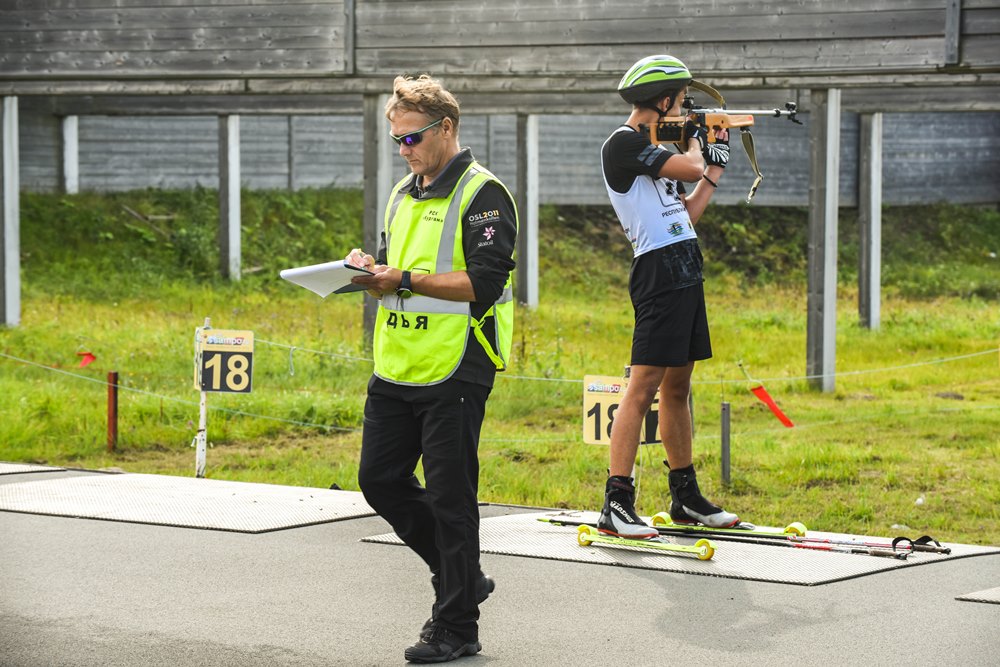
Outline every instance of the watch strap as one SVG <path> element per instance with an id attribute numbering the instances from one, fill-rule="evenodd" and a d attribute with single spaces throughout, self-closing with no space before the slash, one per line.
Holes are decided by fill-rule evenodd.
<path id="1" fill-rule="evenodd" d="M 411 273 L 412 272 L 404 270 L 402 272 L 400 284 L 396 290 L 396 295 L 403 297 L 407 297 L 412 294 Z"/>

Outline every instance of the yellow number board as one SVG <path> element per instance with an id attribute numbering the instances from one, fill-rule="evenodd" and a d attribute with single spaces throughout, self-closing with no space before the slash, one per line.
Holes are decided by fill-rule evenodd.
<path id="1" fill-rule="evenodd" d="M 586 444 L 610 445 L 610 435 L 613 422 L 622 397 L 629 381 L 622 377 L 588 375 L 584 378 L 583 401 L 583 439 Z M 640 444 L 651 444 L 659 442 L 658 429 L 658 392 L 649 411 L 647 412 L 640 435 Z"/>
<path id="2" fill-rule="evenodd" d="M 200 391 L 212 392 L 250 393 L 252 385 L 254 335 L 252 331 L 245 331 L 214 329 L 198 329 L 196 339 L 195 388 Z"/>

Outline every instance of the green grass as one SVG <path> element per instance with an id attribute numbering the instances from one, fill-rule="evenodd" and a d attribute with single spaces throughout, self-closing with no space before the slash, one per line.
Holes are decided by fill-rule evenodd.
<path id="1" fill-rule="evenodd" d="M 361 197 L 355 192 L 244 193 L 244 281 L 233 286 L 214 277 L 214 191 L 65 196 L 26 195 L 22 210 L 24 302 L 21 327 L 0 330 L 0 423 L 0 460 L 183 475 L 193 475 L 198 393 L 192 388 L 192 333 L 209 316 L 215 328 L 252 329 L 257 337 L 253 394 L 210 394 L 208 477 L 355 490 L 364 386 L 372 368 L 362 337 L 360 294 L 323 299 L 276 278 L 279 268 L 341 257 L 360 240 Z M 994 209 L 937 207 L 885 211 L 885 291 L 880 332 L 857 326 L 850 211 L 842 219 L 836 391 L 824 394 L 809 390 L 805 376 L 805 210 L 716 208 L 700 228 L 710 272 L 707 289 L 715 355 L 695 372 L 696 458 L 702 490 L 752 521 L 779 526 L 797 519 L 816 529 L 888 535 L 929 533 L 942 540 L 1000 545 L 1000 308 L 1000 217 Z M 628 245 L 606 209 L 544 208 L 542 218 L 541 307 L 518 310 L 513 368 L 498 381 L 483 429 L 481 499 L 492 502 L 594 509 L 602 498 L 607 448 L 582 444 L 582 376 L 619 374 L 628 357 L 632 315 L 627 296 Z M 663 510 L 669 497 L 659 448 L 646 445 L 639 460 L 640 512 Z M 106 375 L 113 370 L 121 374 L 119 445 L 113 454 L 106 450 Z M 738 361 L 765 385 L 797 426 L 786 430 L 745 388 Z M 720 402 L 732 405 L 732 485 L 720 482 Z M 96 363 L 76 369 L 82 351 L 95 353 Z"/>

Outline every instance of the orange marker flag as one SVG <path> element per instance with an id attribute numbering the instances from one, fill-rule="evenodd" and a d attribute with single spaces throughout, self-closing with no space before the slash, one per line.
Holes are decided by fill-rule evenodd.
<path id="1" fill-rule="evenodd" d="M 750 384 L 749 389 L 760 401 L 764 403 L 781 422 L 786 427 L 790 428 L 794 427 L 793 422 L 786 416 L 766 390 L 761 382 L 754 380 L 743 366 L 741 361 L 737 364 L 746 376 Z"/>
<path id="2" fill-rule="evenodd" d="M 96 360 L 96 356 L 89 352 L 78 352 L 76 355 L 82 357 L 78 367 L 83 368 L 90 364 Z"/>

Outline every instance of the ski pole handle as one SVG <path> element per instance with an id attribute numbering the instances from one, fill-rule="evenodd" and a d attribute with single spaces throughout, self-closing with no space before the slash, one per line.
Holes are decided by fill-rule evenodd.
<path id="1" fill-rule="evenodd" d="M 906 560 L 909 552 L 897 551 L 890 549 L 886 549 L 869 547 L 858 552 L 860 553 L 865 553 L 869 555 L 896 559 L 901 560 Z"/>

